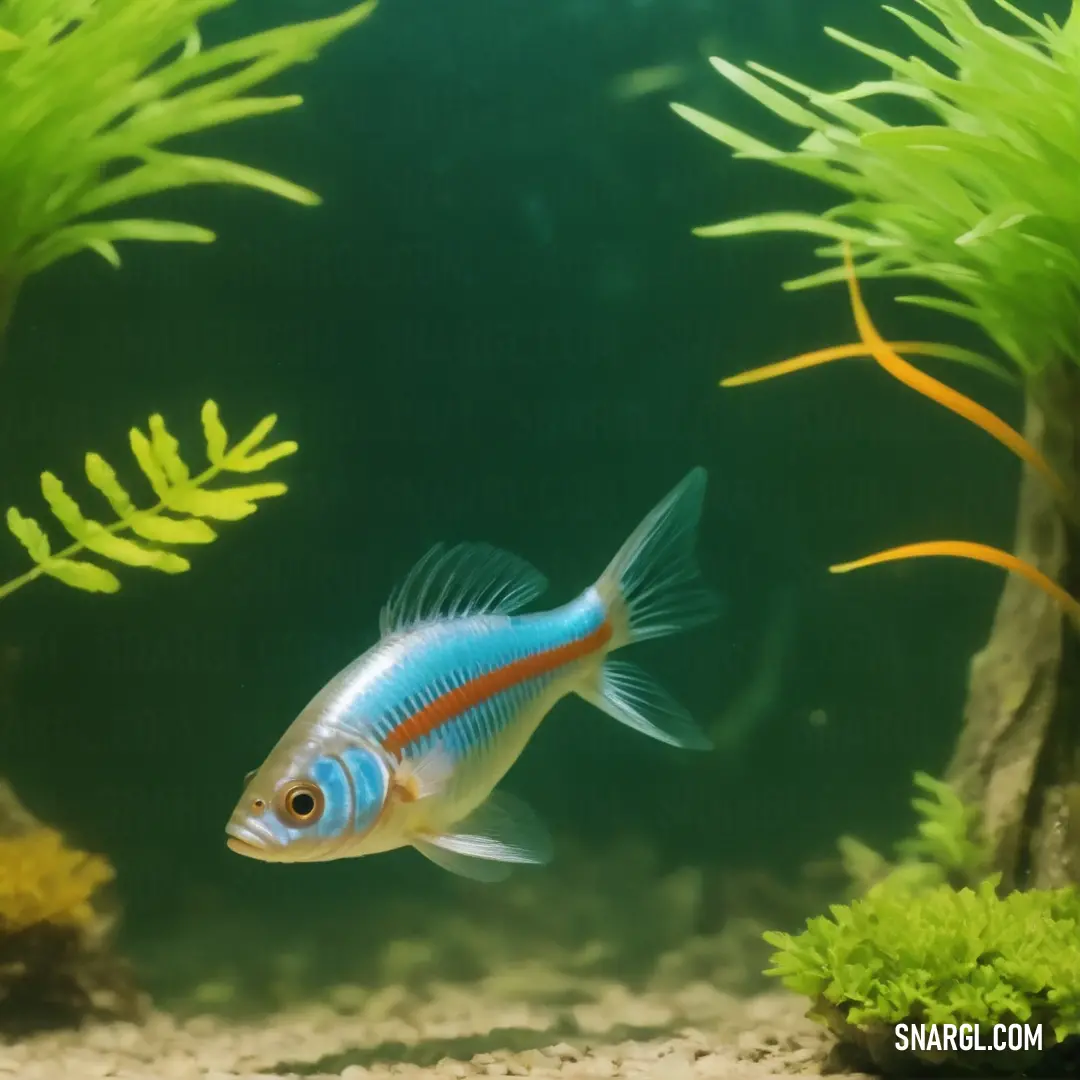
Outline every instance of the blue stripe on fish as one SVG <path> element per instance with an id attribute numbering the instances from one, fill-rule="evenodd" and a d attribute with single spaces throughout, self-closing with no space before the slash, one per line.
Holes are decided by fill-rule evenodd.
<path id="1" fill-rule="evenodd" d="M 415 689 L 405 695 L 377 728 L 384 747 L 396 753 L 426 749 L 433 734 L 451 735 L 447 748 L 457 757 L 502 731 L 520 709 L 549 684 L 559 669 L 597 650 L 610 638 L 604 605 L 593 588 L 570 604 L 549 613 L 528 616 L 478 617 L 468 620 L 473 626 L 446 624 L 446 632 L 454 634 L 451 640 L 419 648 L 413 674 Z"/>

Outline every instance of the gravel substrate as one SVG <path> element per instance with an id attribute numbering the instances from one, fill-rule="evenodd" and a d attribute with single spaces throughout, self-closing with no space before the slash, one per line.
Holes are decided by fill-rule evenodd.
<path id="1" fill-rule="evenodd" d="M 211 1080 L 295 1078 L 362 1080 L 367 1077 L 460 1078 L 479 1076 L 583 1077 L 648 1077 L 657 1080 L 752 1080 L 769 1075 L 818 1074 L 830 1043 L 820 1028 L 803 1018 L 806 1000 L 778 992 L 740 1000 L 701 982 L 668 992 L 635 995 L 612 981 L 559 986 L 538 972 L 523 971 L 468 988 L 442 986 L 421 998 L 396 987 L 369 994 L 359 989 L 340 988 L 333 1004 L 314 1005 L 243 1023 L 208 1016 L 182 1021 L 157 1013 L 144 1025 L 113 1024 L 38 1036 L 0 1048 L 0 1077 L 27 1080 L 88 1080 L 107 1077 L 129 1080 Z"/>

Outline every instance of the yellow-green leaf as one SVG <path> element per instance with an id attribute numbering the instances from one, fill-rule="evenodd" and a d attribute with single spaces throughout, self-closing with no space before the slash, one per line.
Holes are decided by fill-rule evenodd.
<path id="1" fill-rule="evenodd" d="M 190 478 L 189 470 L 179 455 L 178 442 L 166 428 L 163 417 L 159 414 L 153 414 L 148 421 L 151 434 L 151 446 L 155 457 L 162 467 L 171 485 L 178 485 L 184 483 Z"/>
<path id="2" fill-rule="evenodd" d="M 148 567 L 168 573 L 184 572 L 190 568 L 188 560 L 171 552 L 145 547 L 129 539 L 112 534 L 97 522 L 90 521 L 85 523 L 88 529 L 82 543 L 87 549 L 117 562 L 132 566 Z"/>
<path id="3" fill-rule="evenodd" d="M 142 471 L 146 475 L 159 499 L 163 499 L 169 491 L 168 477 L 155 457 L 150 442 L 139 429 L 133 427 L 129 434 L 132 451 Z"/>
<path id="4" fill-rule="evenodd" d="M 216 532 L 205 522 L 197 518 L 189 518 L 180 520 L 159 514 L 137 514 L 130 522 L 131 530 L 144 539 L 159 543 L 176 544 L 202 544 L 211 542 L 217 538 Z"/>
<path id="5" fill-rule="evenodd" d="M 159 413 L 149 417 L 149 435 L 135 426 L 128 431 L 133 455 L 156 493 L 157 503 L 140 508 L 118 478 L 113 467 L 95 452 L 84 455 L 86 478 L 108 501 L 117 518 L 107 524 L 86 516 L 58 477 L 49 471 L 41 474 L 41 490 L 50 510 L 76 541 L 54 556 L 47 535 L 35 520 L 23 517 L 14 506 L 7 511 L 7 524 L 37 566 L 0 586 L 0 599 L 43 573 L 74 587 L 90 591 L 115 592 L 121 584 L 109 570 L 77 558 L 81 552 L 89 552 L 128 566 L 149 568 L 168 573 L 181 573 L 191 568 L 187 559 L 162 545 L 206 544 L 216 539 L 217 533 L 205 519 L 238 520 L 253 514 L 260 499 L 279 496 L 288 490 L 284 483 L 268 482 L 217 489 L 204 488 L 231 462 L 237 472 L 255 472 L 298 449 L 291 439 L 260 450 L 255 449 L 273 427 L 277 417 L 268 415 L 230 451 L 227 433 L 212 399 L 203 404 L 202 419 L 211 465 L 194 478 L 181 456 L 179 445 Z M 175 516 L 160 512 L 165 508 L 172 510 Z"/>
<path id="6" fill-rule="evenodd" d="M 220 493 L 252 501 L 263 498 L 280 496 L 288 491 L 287 485 L 280 482 L 263 482 L 265 483 L 221 489 Z"/>
<path id="7" fill-rule="evenodd" d="M 207 446 L 208 459 L 213 466 L 222 466 L 226 451 L 228 438 L 226 429 L 220 419 L 217 404 L 212 400 L 207 400 L 202 407 L 201 418 Z"/>
<path id="8" fill-rule="evenodd" d="M 42 564 L 42 569 L 51 576 L 70 586 L 92 592 L 116 593 L 120 587 L 120 582 L 111 572 L 90 563 L 69 559 L 53 558 Z"/>
<path id="9" fill-rule="evenodd" d="M 135 509 L 129 494 L 120 483 L 113 468 L 99 455 L 91 452 L 86 454 L 85 463 L 86 475 L 91 484 L 103 494 L 118 518 L 123 519 L 133 513 Z"/>
<path id="10" fill-rule="evenodd" d="M 174 222 L 125 220 L 115 221 L 89 222 L 57 229 L 40 242 L 31 246 L 22 258 L 23 269 L 27 274 L 37 272 L 54 262 L 88 247 L 103 255 L 114 265 L 120 265 L 112 242 L 119 240 L 143 240 L 165 242 L 184 242 L 211 243 L 216 235 L 210 230 Z"/>
<path id="11" fill-rule="evenodd" d="M 202 490 L 192 487 L 167 490 L 162 500 L 172 510 L 198 517 L 206 517 L 222 520 L 239 520 L 253 513 L 257 508 L 255 504 L 228 490 L 222 491 Z"/>
<path id="12" fill-rule="evenodd" d="M 280 442 L 263 450 L 256 451 L 243 458 L 229 457 L 227 468 L 231 472 L 246 473 L 260 471 L 273 462 L 298 451 L 298 445 L 295 441 L 289 440 Z"/>
<path id="13" fill-rule="evenodd" d="M 118 269 L 122 266 L 122 261 L 118 251 L 112 243 L 106 240 L 100 239 L 88 239 L 85 244 L 86 247 L 96 253 L 114 269 Z"/>
<path id="14" fill-rule="evenodd" d="M 9 529 L 12 533 L 22 544 L 34 562 L 40 564 L 49 558 L 51 550 L 48 538 L 35 519 L 23 516 L 16 508 L 12 507 L 7 510 L 6 521 Z"/>
<path id="15" fill-rule="evenodd" d="M 263 418 L 252 431 L 233 447 L 226 456 L 226 468 L 233 469 L 233 462 L 243 458 L 252 450 L 262 442 L 276 424 L 277 418 L 276 414 L 272 414 Z"/>
<path id="16" fill-rule="evenodd" d="M 65 490 L 60 480 L 49 471 L 41 473 L 41 490 L 54 515 L 75 540 L 84 540 L 88 533 L 88 524 L 75 501 Z"/>

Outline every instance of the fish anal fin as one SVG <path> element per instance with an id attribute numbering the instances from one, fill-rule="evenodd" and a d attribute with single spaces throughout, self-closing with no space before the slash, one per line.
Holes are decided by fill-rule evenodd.
<path id="1" fill-rule="evenodd" d="M 707 750 L 712 748 L 712 743 L 683 707 L 649 675 L 634 664 L 619 660 L 607 659 L 600 669 L 597 681 L 577 689 L 579 695 L 613 718 L 641 733 L 671 745 L 687 749 Z"/>

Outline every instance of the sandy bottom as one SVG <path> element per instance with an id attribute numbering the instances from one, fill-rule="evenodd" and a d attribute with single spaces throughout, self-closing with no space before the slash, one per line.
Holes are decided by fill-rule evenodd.
<path id="1" fill-rule="evenodd" d="M 765 1076 L 819 1073 L 830 1043 L 820 1028 L 803 1018 L 806 1000 L 778 992 L 740 1000 L 702 983 L 663 993 L 633 994 L 614 982 L 567 986 L 546 985 L 542 974 L 521 971 L 468 988 L 443 986 L 421 998 L 397 987 L 372 993 L 341 987 L 333 1005 L 321 1004 L 244 1022 L 204 1016 L 183 1021 L 156 1013 L 144 1025 L 112 1024 L 47 1035 L 0 1047 L 0 1078 L 13 1075 L 23 1080 L 90 1080 L 102 1077 L 154 1080 L 309 1077 L 360 1080 L 367 1077 L 460 1078 L 479 1076 L 707 1078 L 749 1080 Z"/>

